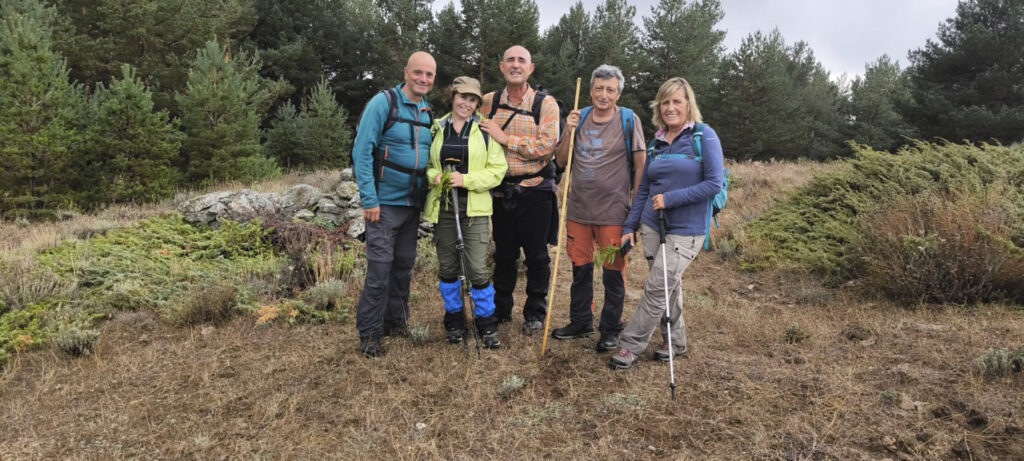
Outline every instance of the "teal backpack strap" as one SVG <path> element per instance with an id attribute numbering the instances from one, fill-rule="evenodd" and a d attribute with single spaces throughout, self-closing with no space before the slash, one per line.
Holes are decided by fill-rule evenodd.
<path id="1" fill-rule="evenodd" d="M 620 110 L 627 155 L 630 159 L 630 163 L 632 160 L 632 137 L 634 129 L 633 123 L 634 119 L 633 110 L 621 106 Z"/>
<path id="2" fill-rule="evenodd" d="M 586 106 L 588 107 L 581 108 L 580 111 L 580 118 L 577 126 L 577 130 L 583 123 L 583 122 L 587 117 L 591 111 L 592 110 L 592 106 Z"/>
<path id="3" fill-rule="evenodd" d="M 631 191 L 635 186 L 635 167 L 632 152 L 632 137 L 634 129 L 633 120 L 634 122 L 633 110 L 624 107 L 620 108 L 622 127 L 624 136 L 628 169 L 627 169 L 630 180 L 630 185 Z"/>
<path id="4" fill-rule="evenodd" d="M 695 160 L 702 163 L 702 144 L 703 132 L 705 124 L 700 122 L 696 122 L 692 134 L 692 145 L 695 155 Z"/>
<path id="5" fill-rule="evenodd" d="M 703 132 L 705 124 L 700 122 L 696 122 L 692 134 L 692 145 L 695 155 L 695 159 L 697 162 L 702 163 L 702 150 Z M 708 199 L 706 214 L 705 238 L 703 246 L 704 250 L 709 250 L 711 237 L 710 232 L 710 226 L 713 215 L 713 199 Z"/>

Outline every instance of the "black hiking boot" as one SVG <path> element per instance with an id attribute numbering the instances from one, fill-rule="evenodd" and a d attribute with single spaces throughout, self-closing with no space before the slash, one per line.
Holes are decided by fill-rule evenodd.
<path id="1" fill-rule="evenodd" d="M 552 336 L 557 339 L 561 340 L 586 337 L 593 333 L 595 329 L 590 325 L 579 325 L 571 323 L 563 327 L 555 329 L 552 333 Z"/>
<path id="2" fill-rule="evenodd" d="M 381 356 L 385 354 L 386 350 L 380 342 L 379 338 L 373 337 L 367 338 L 360 338 L 359 352 L 364 356 L 369 358 Z"/>
<path id="3" fill-rule="evenodd" d="M 458 344 L 462 342 L 464 338 L 466 331 L 463 329 L 456 329 L 452 330 L 448 330 L 446 339 L 448 343 L 453 344 Z"/>
<path id="4" fill-rule="evenodd" d="M 602 333 L 600 339 L 597 344 L 595 348 L 597 352 L 605 352 L 613 350 L 617 347 L 618 343 L 618 336 L 614 334 Z"/>
<path id="5" fill-rule="evenodd" d="M 482 335 L 483 346 L 488 349 L 496 349 L 500 347 L 500 342 L 497 332 L 494 332 Z"/>

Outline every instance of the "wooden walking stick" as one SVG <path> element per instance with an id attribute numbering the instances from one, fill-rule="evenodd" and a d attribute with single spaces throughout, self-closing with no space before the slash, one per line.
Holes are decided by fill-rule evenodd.
<path id="1" fill-rule="evenodd" d="M 566 218 L 566 207 L 568 200 L 568 193 L 571 180 L 571 168 L 573 156 L 575 133 L 575 127 L 573 131 L 570 135 L 568 156 L 565 171 L 566 172 L 562 191 L 562 200 L 559 218 L 558 237 L 556 248 L 556 255 L 554 264 L 551 270 L 551 279 L 549 284 L 548 297 L 548 302 L 544 324 L 543 337 L 540 353 L 541 357 L 545 354 L 551 314 L 554 298 L 558 267 L 561 253 L 562 243 L 564 239 Z M 579 94 L 581 82 L 581 78 L 577 77 L 575 96 L 573 111 L 578 110 Z"/>

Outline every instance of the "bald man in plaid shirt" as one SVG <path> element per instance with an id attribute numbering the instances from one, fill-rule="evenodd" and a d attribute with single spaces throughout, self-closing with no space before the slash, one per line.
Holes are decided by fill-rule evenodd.
<path id="1" fill-rule="evenodd" d="M 504 147 L 508 170 L 502 185 L 494 189 L 493 238 L 495 242 L 494 262 L 495 314 L 499 322 L 510 321 L 517 275 L 519 253 L 522 248 L 527 269 L 526 300 L 523 307 L 524 322 L 521 330 L 529 336 L 543 327 L 550 276 L 550 261 L 547 244 L 553 238 L 552 223 L 557 223 L 557 204 L 553 157 L 559 131 L 558 104 L 552 96 L 546 96 L 541 103 L 538 118 L 532 112 L 537 93 L 527 82 L 534 69 L 530 53 L 526 48 L 516 45 L 505 51 L 499 67 L 507 83 L 496 102 L 494 92 L 484 95 L 482 113 L 494 115 L 480 124 L 481 128 Z"/>

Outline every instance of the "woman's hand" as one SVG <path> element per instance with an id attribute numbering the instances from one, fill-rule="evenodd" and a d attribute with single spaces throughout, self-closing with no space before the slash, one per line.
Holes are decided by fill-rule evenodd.
<path id="1" fill-rule="evenodd" d="M 652 206 L 654 210 L 660 210 L 665 209 L 665 204 L 663 194 L 656 194 L 652 199 Z"/>
<path id="2" fill-rule="evenodd" d="M 625 246 L 625 245 L 628 241 L 630 245 L 635 245 L 634 237 L 634 233 L 623 234 L 620 243 L 620 247 Z"/>
<path id="3" fill-rule="evenodd" d="M 456 171 L 452 171 L 451 176 L 451 182 L 453 187 L 464 187 L 463 176 L 460 172 Z"/>
<path id="4" fill-rule="evenodd" d="M 434 176 L 433 183 L 435 185 L 440 185 L 442 176 L 441 172 Z"/>

